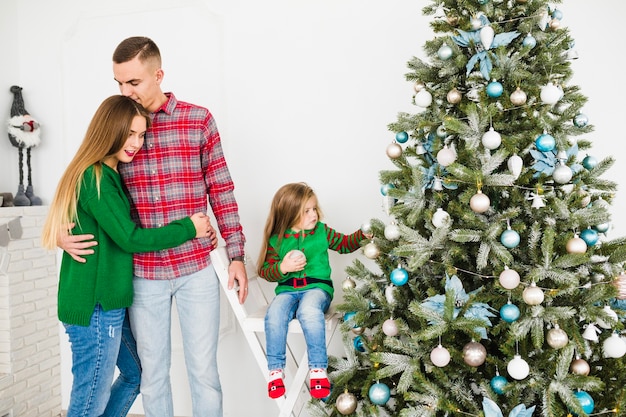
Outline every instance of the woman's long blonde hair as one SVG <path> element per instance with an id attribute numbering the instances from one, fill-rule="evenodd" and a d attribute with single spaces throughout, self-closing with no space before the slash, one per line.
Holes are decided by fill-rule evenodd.
<path id="1" fill-rule="evenodd" d="M 263 267 L 270 237 L 274 235 L 278 235 L 278 242 L 277 246 L 279 246 L 285 231 L 298 223 L 303 215 L 306 204 L 309 199 L 316 196 L 312 188 L 302 181 L 298 183 L 290 183 L 282 186 L 276 193 L 272 201 L 270 211 L 266 223 L 257 266 L 259 270 Z M 324 216 L 318 202 L 317 212 L 319 221 Z"/>
<path id="2" fill-rule="evenodd" d="M 121 150 L 129 136 L 132 122 L 135 116 L 141 116 L 146 119 L 147 127 L 151 125 L 150 114 L 139 104 L 130 98 L 120 95 L 114 95 L 104 100 L 93 116 L 81 145 L 59 181 L 42 233 L 42 245 L 48 249 L 56 248 L 61 233 L 67 233 L 68 225 L 77 221 L 77 204 L 81 189 L 81 185 L 84 173 L 87 168 L 94 165 L 98 192 L 102 173 L 102 164 L 105 159 Z"/>

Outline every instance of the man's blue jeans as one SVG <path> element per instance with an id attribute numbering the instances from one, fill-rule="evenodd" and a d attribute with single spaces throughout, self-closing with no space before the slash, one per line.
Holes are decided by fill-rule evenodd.
<path id="1" fill-rule="evenodd" d="M 102 417 L 125 417 L 128 413 L 131 407 L 139 393 L 141 377 L 141 368 L 135 340 L 131 330 L 128 311 L 123 324 L 120 348 L 117 360 L 117 366 L 119 370 L 119 374 L 111 389 L 111 394 L 107 405 Z"/>
<path id="2" fill-rule="evenodd" d="M 73 383 L 67 417 L 98 417 L 103 413 L 109 399 L 121 340 L 122 330 L 126 308 L 104 311 L 98 303 L 94 309 L 89 326 L 84 326 L 64 324 L 71 346 Z"/>
<path id="3" fill-rule="evenodd" d="M 268 308 L 265 319 L 265 328 L 268 366 L 268 370 L 284 369 L 286 362 L 286 347 L 289 322 L 294 318 L 298 319 L 303 330 L 307 348 L 309 369 L 320 368 L 326 369 L 328 364 L 325 329 L 325 313 L 330 306 L 331 298 L 328 293 L 320 289 L 315 288 L 303 291 L 281 293 L 275 296 Z"/>

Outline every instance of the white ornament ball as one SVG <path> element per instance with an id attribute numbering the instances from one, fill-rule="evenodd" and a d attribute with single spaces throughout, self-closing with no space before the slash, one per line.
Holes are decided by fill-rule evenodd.
<path id="1" fill-rule="evenodd" d="M 425 108 L 431 105 L 432 103 L 432 97 L 431 93 L 424 88 L 424 89 L 420 90 L 415 96 L 415 104 L 420 107 Z"/>
<path id="2" fill-rule="evenodd" d="M 527 96 L 525 92 L 518 87 L 517 87 L 515 91 L 510 95 L 510 100 L 513 105 L 520 106 L 525 104 L 527 100 Z"/>
<path id="3" fill-rule="evenodd" d="M 342 283 L 342 288 L 345 290 L 353 289 L 356 287 L 356 283 L 350 276 L 346 277 Z"/>
<path id="4" fill-rule="evenodd" d="M 596 322 L 599 326 L 605 329 L 611 329 L 612 327 L 611 323 L 612 322 L 616 322 L 618 321 L 618 316 L 616 312 L 610 308 L 611 307 L 607 305 L 602 309 L 605 313 L 611 320 L 611 322 L 604 322 L 606 321 L 601 319 L 597 319 Z"/>
<path id="5" fill-rule="evenodd" d="M 605 357 L 610 358 L 619 358 L 623 357 L 626 353 L 626 341 L 616 333 L 614 333 L 603 342 L 603 352 Z"/>
<path id="6" fill-rule="evenodd" d="M 585 253 L 587 249 L 587 245 L 585 241 L 576 234 L 575 236 L 569 240 L 566 244 L 566 249 L 568 253 L 573 254 L 581 254 Z"/>
<path id="7" fill-rule="evenodd" d="M 432 224 L 436 227 L 438 228 L 446 225 L 450 220 L 450 215 L 446 211 L 439 207 L 433 215 L 432 220 Z"/>
<path id="8" fill-rule="evenodd" d="M 562 329 L 561 330 L 556 324 L 555 327 L 551 329 L 547 332 L 546 339 L 548 345 L 554 349 L 558 349 L 562 348 L 568 344 L 569 340 L 567 333 Z"/>
<path id="9" fill-rule="evenodd" d="M 563 94 L 563 91 L 553 83 L 549 83 L 542 88 L 540 93 L 540 97 L 543 103 L 550 105 L 556 104 L 561 98 Z"/>
<path id="10" fill-rule="evenodd" d="M 438 162 L 441 166 L 446 167 L 450 165 L 455 162 L 457 156 L 453 149 L 450 148 L 446 146 L 443 146 L 445 147 L 438 151 L 437 156 L 437 160 Z"/>
<path id="11" fill-rule="evenodd" d="M 392 159 L 396 159 L 400 157 L 402 154 L 402 148 L 399 144 L 394 142 L 388 145 L 386 151 L 387 156 Z"/>
<path id="12" fill-rule="evenodd" d="M 440 344 L 436 348 L 431 351 L 430 358 L 433 364 L 438 367 L 444 367 L 451 361 L 451 356 L 448 350 Z"/>
<path id="13" fill-rule="evenodd" d="M 392 318 L 390 318 L 385 321 L 382 326 L 383 333 L 388 336 L 392 337 L 397 335 L 398 333 L 398 327 L 396 321 Z"/>
<path id="14" fill-rule="evenodd" d="M 391 285 L 388 285 L 385 289 L 385 297 L 388 303 L 392 305 L 395 303 L 395 286 Z"/>
<path id="15" fill-rule="evenodd" d="M 525 303 L 532 306 L 541 304 L 544 300 L 544 294 L 542 290 L 533 282 L 531 285 L 525 288 L 522 294 L 523 299 Z"/>
<path id="16" fill-rule="evenodd" d="M 505 266 L 505 269 L 500 273 L 499 277 L 499 281 L 503 288 L 511 290 L 516 288 L 520 282 L 520 276 L 518 272 Z"/>
<path id="17" fill-rule="evenodd" d="M 489 209 L 490 205 L 490 200 L 488 196 L 484 194 L 480 190 L 470 198 L 470 206 L 473 211 L 477 213 L 484 213 Z"/>
<path id="18" fill-rule="evenodd" d="M 552 176 L 555 182 L 561 184 L 566 184 L 572 179 L 573 173 L 570 167 L 564 164 L 558 164 L 554 170 Z"/>
<path id="19" fill-rule="evenodd" d="M 480 39 L 482 44 L 486 50 L 490 49 L 494 39 L 495 33 L 494 29 L 491 26 L 487 25 L 482 28 L 479 33 Z"/>
<path id="20" fill-rule="evenodd" d="M 518 155 L 517 154 L 513 154 L 507 161 L 507 166 L 509 170 L 515 177 L 516 178 L 518 178 L 521 173 L 523 166 L 523 162 L 522 158 Z"/>
<path id="21" fill-rule="evenodd" d="M 386 239 L 393 241 L 397 240 L 400 238 L 401 234 L 399 227 L 395 223 L 391 223 L 387 225 L 386 226 L 384 230 L 384 235 Z"/>
<path id="22" fill-rule="evenodd" d="M 488 131 L 484 133 L 481 140 L 483 145 L 486 149 L 492 150 L 496 149 L 500 146 L 501 142 L 501 135 L 497 131 L 496 132 L 492 126 Z"/>
<path id="23" fill-rule="evenodd" d="M 443 60 L 447 60 L 451 58 L 453 54 L 453 52 L 452 48 L 445 43 L 444 42 L 440 48 L 439 47 L 438 54 L 439 58 Z"/>
<path id="24" fill-rule="evenodd" d="M 530 369 L 528 363 L 523 359 L 522 359 L 520 355 L 514 355 L 514 358 L 508 363 L 507 368 L 508 374 L 514 379 L 518 380 L 522 380 L 526 378 L 529 374 Z"/>
<path id="25" fill-rule="evenodd" d="M 344 392 L 337 397 L 336 404 L 337 410 L 343 415 L 349 415 L 353 413 L 356 409 L 358 404 L 356 396 L 349 392 Z"/>
<path id="26" fill-rule="evenodd" d="M 364 246 L 363 251 L 365 256 L 370 259 L 374 259 L 378 257 L 380 253 L 379 249 L 375 243 L 374 242 L 370 242 Z"/>
<path id="27" fill-rule="evenodd" d="M 372 232 L 372 226 L 370 222 L 363 222 L 361 226 L 361 231 L 365 234 L 371 234 Z"/>
<path id="28" fill-rule="evenodd" d="M 289 258 L 295 258 L 293 259 L 300 258 L 304 258 L 304 260 L 306 260 L 306 256 L 305 255 L 302 251 L 298 250 L 293 250 L 289 252 Z"/>

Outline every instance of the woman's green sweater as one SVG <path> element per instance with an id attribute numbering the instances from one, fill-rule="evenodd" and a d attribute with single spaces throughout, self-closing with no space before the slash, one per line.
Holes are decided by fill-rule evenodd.
<path id="1" fill-rule="evenodd" d="M 174 221 L 161 228 L 141 229 L 130 217 L 130 204 L 118 173 L 103 163 L 99 195 L 96 185 L 94 166 L 89 167 L 84 174 L 78 201 L 76 227 L 72 230 L 72 234 L 93 234 L 98 244 L 93 247 L 95 253 L 86 257 L 86 263 L 77 262 L 64 251 L 61 265 L 58 295 L 58 317 L 63 323 L 88 326 L 96 303 L 100 304 L 104 310 L 123 308 L 130 306 L 133 300 L 133 260 L 132 253 L 155 251 L 177 246 L 194 237 L 196 233 L 193 223 L 189 217 Z"/>

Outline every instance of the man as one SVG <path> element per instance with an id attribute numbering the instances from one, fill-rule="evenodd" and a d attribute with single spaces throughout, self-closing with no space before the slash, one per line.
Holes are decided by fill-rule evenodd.
<path id="1" fill-rule="evenodd" d="M 244 265 L 244 237 L 233 192 L 234 187 L 222 151 L 219 134 L 213 117 L 207 109 L 177 100 L 173 93 L 164 93 L 160 86 L 164 76 L 159 48 L 150 38 L 132 37 L 121 42 L 113 53 L 113 73 L 122 94 L 140 103 L 154 115 L 152 127 L 147 133 L 142 151 L 137 154 L 133 163 L 119 169 L 132 201 L 134 219 L 144 227 L 156 227 L 207 208 L 207 196 L 231 260 L 229 271 L 229 288 L 233 288 L 236 280 L 239 286 L 239 301 L 243 304 L 247 295 L 247 277 Z M 171 361 L 171 300 L 176 297 L 194 417 L 222 417 L 222 395 L 217 366 L 217 347 L 219 328 L 219 282 L 208 256 L 214 244 L 205 240 L 195 239 L 173 249 L 134 255 L 134 302 L 129 311 L 142 369 L 141 393 L 146 417 L 173 417 L 173 405 L 169 372 Z M 67 237 L 60 246 L 76 259 L 94 252 L 88 235 Z"/>

